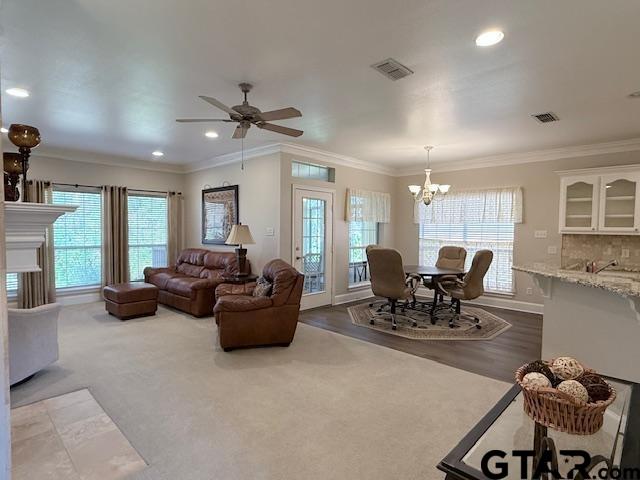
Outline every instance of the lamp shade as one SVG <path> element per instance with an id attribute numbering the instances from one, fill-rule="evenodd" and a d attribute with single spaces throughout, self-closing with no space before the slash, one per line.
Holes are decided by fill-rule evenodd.
<path id="1" fill-rule="evenodd" d="M 233 245 L 241 244 L 256 244 L 247 225 L 237 224 L 233 225 L 230 233 L 225 243 Z"/>

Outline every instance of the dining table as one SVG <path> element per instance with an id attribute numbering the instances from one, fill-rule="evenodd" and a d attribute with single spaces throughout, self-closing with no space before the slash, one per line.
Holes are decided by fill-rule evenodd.
<path id="1" fill-rule="evenodd" d="M 436 282 L 442 277 L 449 276 L 454 276 L 462 279 L 467 272 L 466 268 L 460 269 L 444 268 L 435 266 L 423 265 L 404 265 L 403 267 L 406 275 L 416 274 L 421 277 L 425 286 L 427 286 L 426 278 L 429 278 Z M 431 320 L 433 324 L 435 321 L 435 315 L 437 307 L 439 295 L 434 290 L 434 295 L 430 310 Z"/>

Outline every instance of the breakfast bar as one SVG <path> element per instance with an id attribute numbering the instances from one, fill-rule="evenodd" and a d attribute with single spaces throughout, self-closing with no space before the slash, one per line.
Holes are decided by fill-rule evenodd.
<path id="1" fill-rule="evenodd" d="M 544 296 L 542 358 L 552 358 L 565 355 L 575 356 L 590 367 L 608 376 L 640 383 L 640 286 L 640 272 L 606 270 L 597 274 L 565 269 L 545 263 L 535 263 L 530 265 L 514 266 L 514 270 L 530 274 Z"/>

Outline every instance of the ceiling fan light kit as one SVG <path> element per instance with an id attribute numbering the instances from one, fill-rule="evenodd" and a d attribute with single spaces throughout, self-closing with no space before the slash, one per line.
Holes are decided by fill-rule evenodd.
<path id="1" fill-rule="evenodd" d="M 425 170 L 425 181 L 423 186 L 415 185 L 409 185 L 408 188 L 413 197 L 416 202 L 421 201 L 427 206 L 431 204 L 434 198 L 439 195 L 443 196 L 447 194 L 451 186 L 447 184 L 435 184 L 431 183 L 430 175 L 432 170 L 430 168 L 430 151 L 435 147 L 431 146 L 426 146 L 424 147 L 427 152 L 427 167 Z"/>

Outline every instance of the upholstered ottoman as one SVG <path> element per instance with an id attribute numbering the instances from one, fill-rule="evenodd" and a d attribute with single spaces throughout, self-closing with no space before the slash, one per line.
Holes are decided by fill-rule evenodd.
<path id="1" fill-rule="evenodd" d="M 106 286 L 103 290 L 103 294 L 105 301 L 105 308 L 111 314 L 122 320 L 126 320 L 144 316 L 155 315 L 157 309 L 158 299 L 158 288 L 154 285 L 141 282 L 126 283 Z"/>

